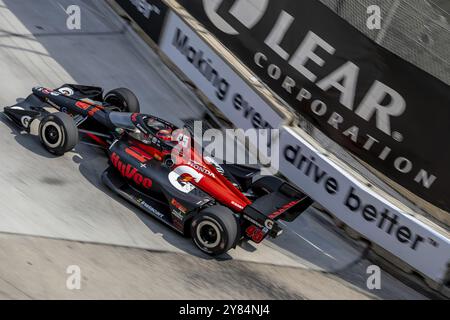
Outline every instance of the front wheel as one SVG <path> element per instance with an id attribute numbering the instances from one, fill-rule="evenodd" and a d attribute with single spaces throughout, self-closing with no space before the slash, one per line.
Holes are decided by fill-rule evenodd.
<path id="1" fill-rule="evenodd" d="M 194 244 L 202 251 L 208 255 L 217 256 L 225 253 L 235 245 L 238 239 L 239 231 L 239 225 L 232 211 L 225 207 L 217 205 L 205 209 L 198 214 L 193 220 L 191 226 L 191 233 Z"/>
<path id="2" fill-rule="evenodd" d="M 41 122 L 39 126 L 39 135 L 42 145 L 51 153 L 55 155 L 60 156 L 73 149 L 78 142 L 78 130 L 72 118 L 67 113 L 58 112 L 46 116 Z"/>
<path id="3" fill-rule="evenodd" d="M 104 102 L 109 104 L 116 108 L 121 112 L 140 113 L 140 105 L 138 99 L 134 93 L 130 90 L 126 88 L 118 88 L 108 92 L 104 97 Z"/>

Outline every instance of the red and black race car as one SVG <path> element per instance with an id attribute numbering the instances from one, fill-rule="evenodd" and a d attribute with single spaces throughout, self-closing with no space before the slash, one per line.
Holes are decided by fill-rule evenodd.
<path id="1" fill-rule="evenodd" d="M 123 88 L 116 89 L 104 94 L 102 88 L 97 87 L 67 84 L 54 90 L 37 86 L 26 99 L 16 105 L 4 108 L 4 114 L 23 130 L 29 131 L 32 121 L 39 121 L 38 133 L 42 144 L 53 155 L 61 155 L 73 149 L 80 139 L 105 148 L 111 164 L 103 173 L 102 180 L 111 189 L 127 200 L 185 235 L 191 235 L 196 246 L 205 253 L 212 255 L 220 255 L 235 247 L 241 240 L 251 240 L 259 244 L 266 236 L 276 237 L 283 233 L 276 220 L 294 221 L 313 201 L 292 185 L 275 176 L 260 176 L 259 170 L 245 166 L 228 164 L 220 165 L 212 158 L 204 157 L 192 148 L 192 154 L 185 158 L 181 152 L 172 152 L 190 138 L 171 123 L 151 115 L 141 114 L 138 99 L 130 90 Z"/>

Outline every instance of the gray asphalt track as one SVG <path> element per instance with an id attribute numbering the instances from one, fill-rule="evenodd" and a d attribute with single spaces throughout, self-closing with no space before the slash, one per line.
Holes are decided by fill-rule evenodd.
<path id="1" fill-rule="evenodd" d="M 0 0 L 0 83 L 1 87 L 0 106 L 12 105 L 19 98 L 25 98 L 33 86 L 57 87 L 63 83 L 95 84 L 105 88 L 126 87 L 132 88 L 141 101 L 142 111 L 154 114 L 180 125 L 183 118 L 202 116 L 203 108 L 198 99 L 124 23 L 103 1 L 61 0 Z M 187 254 L 200 261 L 209 259 L 198 252 L 188 239 L 184 238 L 116 197 L 102 185 L 99 178 L 107 163 L 102 151 L 83 144 L 78 145 L 74 151 L 56 159 L 41 148 L 37 137 L 23 134 L 2 118 L 0 124 L 0 232 L 109 244 L 160 251 Z M 362 257 L 366 247 L 349 239 L 324 215 L 310 208 L 301 218 L 286 226 L 287 230 L 279 239 L 231 251 L 228 258 L 245 263 L 252 262 L 318 270 L 336 273 L 344 281 L 366 290 L 366 268 L 370 263 Z M 423 298 L 423 296 L 384 272 L 382 289 L 370 293 L 383 298 Z M 82 30 L 67 30 L 65 8 L 74 3 L 82 8 Z"/>

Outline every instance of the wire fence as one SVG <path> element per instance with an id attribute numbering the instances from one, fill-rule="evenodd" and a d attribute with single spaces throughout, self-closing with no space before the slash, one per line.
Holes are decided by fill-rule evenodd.
<path id="1" fill-rule="evenodd" d="M 450 86 L 450 0 L 319 0 L 364 34 L 382 46 L 444 82 Z M 368 17 L 367 8 L 372 5 L 378 5 L 381 10 L 382 25 L 380 30 L 370 30 L 366 24 Z"/>

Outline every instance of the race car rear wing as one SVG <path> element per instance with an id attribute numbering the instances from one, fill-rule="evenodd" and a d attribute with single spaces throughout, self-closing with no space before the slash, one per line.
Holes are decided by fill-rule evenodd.
<path id="1" fill-rule="evenodd" d="M 278 220 L 282 220 L 288 222 L 292 222 L 314 202 L 313 200 L 287 182 L 282 182 L 279 187 L 268 194 L 261 197 L 256 200 L 250 205 L 244 208 L 243 213 L 245 218 L 260 227 L 270 229 L 270 236 L 276 236 L 277 231 L 281 229 L 274 223 Z"/>
<path id="2" fill-rule="evenodd" d="M 252 203 L 251 207 L 263 215 L 273 220 L 283 220 L 291 223 L 294 220 L 314 202 L 314 201 L 288 183 L 285 182 L 280 185 L 278 189 L 266 195 L 259 198 Z"/>

